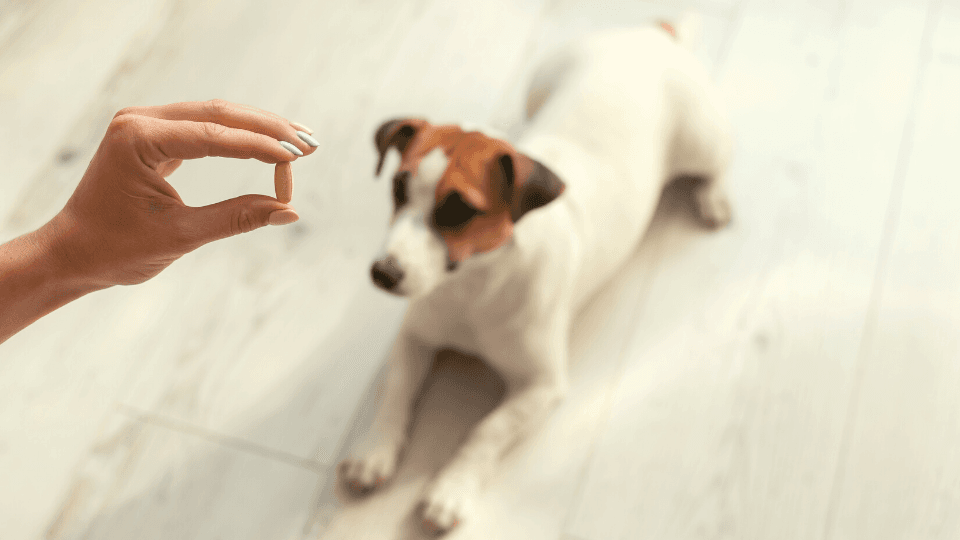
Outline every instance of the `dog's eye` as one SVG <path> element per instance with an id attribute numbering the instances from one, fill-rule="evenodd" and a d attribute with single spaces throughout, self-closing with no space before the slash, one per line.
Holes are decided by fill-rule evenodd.
<path id="1" fill-rule="evenodd" d="M 435 211 L 435 223 L 438 229 L 445 230 L 456 229 L 464 226 L 480 212 L 469 205 L 463 200 L 459 193 L 455 192 L 445 198 Z"/>
<path id="2" fill-rule="evenodd" d="M 400 171 L 394 176 L 393 183 L 393 195 L 395 207 L 398 209 L 406 203 L 408 198 L 408 183 L 410 175 L 409 171 Z"/>

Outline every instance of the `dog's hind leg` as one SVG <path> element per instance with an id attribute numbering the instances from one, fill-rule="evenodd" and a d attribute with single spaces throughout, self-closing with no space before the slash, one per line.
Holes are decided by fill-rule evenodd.
<path id="1" fill-rule="evenodd" d="M 731 207 L 725 189 L 724 174 L 720 173 L 714 176 L 701 178 L 701 184 L 696 187 L 694 194 L 694 202 L 698 218 L 703 226 L 713 229 L 721 228 L 728 224 L 731 219 Z"/>
<path id="2" fill-rule="evenodd" d="M 688 94 L 678 105 L 682 111 L 673 159 L 672 176 L 694 177 L 700 180 L 694 191 L 694 204 L 698 220 L 706 227 L 714 229 L 727 225 L 731 219 L 731 207 L 726 192 L 727 169 L 731 158 L 733 143 L 729 122 L 722 110 L 723 105 L 715 89 L 708 89 L 708 83 L 703 81 L 699 85 L 701 92 Z"/>

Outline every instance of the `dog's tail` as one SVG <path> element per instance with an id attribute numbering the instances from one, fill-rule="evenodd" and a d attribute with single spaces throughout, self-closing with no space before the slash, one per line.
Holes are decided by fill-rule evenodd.
<path id="1" fill-rule="evenodd" d="M 681 16 L 676 24 L 665 21 L 660 21 L 659 26 L 673 36 L 680 45 L 690 50 L 694 49 L 698 45 L 702 29 L 702 17 L 697 11 L 687 11 Z"/>

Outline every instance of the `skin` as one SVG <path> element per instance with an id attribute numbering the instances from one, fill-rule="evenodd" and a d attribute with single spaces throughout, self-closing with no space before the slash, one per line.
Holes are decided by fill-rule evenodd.
<path id="1" fill-rule="evenodd" d="M 294 180 L 289 163 L 299 158 L 278 143 L 283 140 L 293 144 L 306 156 L 316 150 L 301 140 L 287 118 L 249 106 L 215 100 L 148 107 L 127 107 L 116 114 L 76 190 L 61 211 L 40 228 L 0 246 L 0 344 L 41 317 L 86 294 L 116 285 L 135 285 L 151 279 L 183 255 L 213 241 L 251 231 L 269 224 L 289 224 L 300 218 L 289 204 Z M 185 160 L 211 156 L 250 159 L 277 165 L 274 176 L 277 198 L 250 194 L 202 207 L 188 207 L 167 179 Z"/>

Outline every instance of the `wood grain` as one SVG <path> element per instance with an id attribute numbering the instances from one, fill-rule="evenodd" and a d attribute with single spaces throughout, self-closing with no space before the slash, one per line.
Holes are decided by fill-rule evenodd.
<path id="1" fill-rule="evenodd" d="M 881 265 L 874 309 L 867 322 L 869 331 L 861 351 L 859 387 L 850 402 L 846 432 L 849 441 L 840 457 L 834 494 L 836 506 L 825 527 L 825 539 L 857 537 L 947 539 L 960 535 L 960 403 L 956 389 L 960 383 L 960 344 L 957 331 L 960 326 L 960 279 L 956 270 L 960 264 L 960 231 L 953 202 L 960 191 L 950 156 L 960 138 L 960 107 L 954 96 L 960 85 L 960 66 L 942 53 L 960 19 L 956 2 L 949 6 L 934 6 L 928 19 L 926 49 L 920 54 L 923 64 L 909 132 L 899 155 L 899 189 L 892 203 L 886 229 L 890 237 Z"/>

